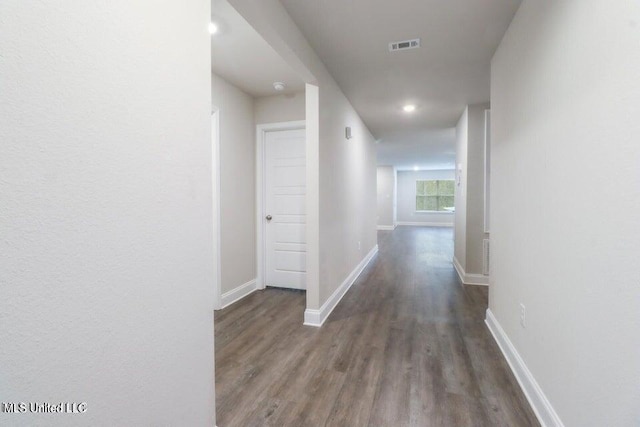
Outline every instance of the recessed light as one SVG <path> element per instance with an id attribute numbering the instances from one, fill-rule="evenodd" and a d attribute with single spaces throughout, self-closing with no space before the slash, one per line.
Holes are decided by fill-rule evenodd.
<path id="1" fill-rule="evenodd" d="M 212 35 L 217 33 L 219 29 L 218 25 L 212 22 L 210 22 L 208 26 L 208 31 L 209 29 L 210 34 L 213 34 Z"/>
<path id="2" fill-rule="evenodd" d="M 411 112 L 415 111 L 416 107 L 415 105 L 409 104 L 404 106 L 403 109 L 406 112 Z"/>
<path id="3" fill-rule="evenodd" d="M 273 86 L 276 91 L 282 91 L 284 90 L 286 86 L 285 83 L 281 82 L 275 82 L 274 81 Z"/>
<path id="4" fill-rule="evenodd" d="M 413 170 L 415 171 L 419 171 L 419 167 L 418 166 L 414 166 Z"/>

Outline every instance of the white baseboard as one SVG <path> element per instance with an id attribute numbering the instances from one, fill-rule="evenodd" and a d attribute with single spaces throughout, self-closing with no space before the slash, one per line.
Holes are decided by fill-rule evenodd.
<path id="1" fill-rule="evenodd" d="M 221 309 L 225 308 L 234 303 L 247 296 L 256 290 L 257 290 L 256 282 L 255 278 L 244 284 L 239 286 L 232 290 L 224 293 L 221 297 Z"/>
<path id="2" fill-rule="evenodd" d="M 459 262 L 455 256 L 453 258 L 453 264 L 456 271 L 459 277 L 461 282 L 466 285 L 489 286 L 489 277 L 481 274 L 470 274 L 466 273 L 464 269 Z"/>
<path id="3" fill-rule="evenodd" d="M 378 251 L 378 245 L 376 244 L 372 249 L 334 292 L 322 306 L 319 310 L 310 309 L 306 309 L 304 315 L 304 325 L 319 327 L 322 325 L 364 269 L 373 258 Z"/>
<path id="4" fill-rule="evenodd" d="M 416 226 L 437 227 L 453 227 L 454 225 L 453 223 L 429 222 L 397 222 L 398 227 L 399 226 Z"/>
<path id="5" fill-rule="evenodd" d="M 377 230 L 384 230 L 391 231 L 395 229 L 397 227 L 394 225 L 378 225 L 377 228 Z"/>
<path id="6" fill-rule="evenodd" d="M 542 427 L 564 427 L 564 425 L 535 379 L 513 345 L 490 309 L 487 309 L 485 322 L 508 363 L 519 384 L 538 419 Z"/>

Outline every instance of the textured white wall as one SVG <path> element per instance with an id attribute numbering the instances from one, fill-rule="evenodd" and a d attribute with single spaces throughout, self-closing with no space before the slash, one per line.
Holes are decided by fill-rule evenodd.
<path id="1" fill-rule="evenodd" d="M 453 225 L 455 214 L 444 212 L 432 213 L 416 212 L 416 180 L 438 180 L 455 179 L 455 171 L 451 170 L 432 170 L 430 171 L 398 171 L 397 176 L 397 218 L 398 222 L 413 222 L 429 224 Z"/>
<path id="2" fill-rule="evenodd" d="M 220 210 L 221 240 L 221 287 L 222 293 L 228 292 L 256 278 L 256 180 L 255 169 L 256 147 L 256 130 L 254 120 L 254 99 L 249 95 L 217 75 L 212 74 L 212 102 L 220 111 Z"/>
<path id="3" fill-rule="evenodd" d="M 87 402 L 88 410 L 84 415 L 0 414 L 1 425 L 214 425 L 211 142 L 209 1 L 175 1 L 41 2 L 8 0 L 0 3 L 0 211 L 0 401 Z"/>
<path id="4" fill-rule="evenodd" d="M 276 123 L 281 122 L 305 120 L 305 93 L 303 91 L 284 95 L 277 95 L 255 98 L 254 105 L 255 124 Z"/>
<path id="5" fill-rule="evenodd" d="M 640 244 L 640 86 L 640 3 L 634 0 L 608 2 L 591 0 L 577 1 L 525 0 L 492 61 L 492 165 L 491 212 L 492 266 L 490 308 L 566 426 L 636 426 L 640 424 L 640 271 L 638 264 Z M 526 329 L 519 325 L 519 303 L 526 305 L 527 319 Z"/>
<path id="6" fill-rule="evenodd" d="M 395 170 L 393 166 L 377 166 L 377 214 L 377 225 L 388 226 L 395 226 L 394 209 L 396 185 L 395 178 Z"/>

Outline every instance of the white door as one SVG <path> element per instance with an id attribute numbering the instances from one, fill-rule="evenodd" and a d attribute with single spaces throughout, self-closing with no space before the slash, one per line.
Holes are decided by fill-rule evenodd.
<path id="1" fill-rule="evenodd" d="M 306 166 L 305 129 L 266 132 L 265 143 L 265 230 L 266 286 L 300 289 L 306 289 L 306 238 L 305 234 L 306 212 L 305 206 L 306 188 Z"/>

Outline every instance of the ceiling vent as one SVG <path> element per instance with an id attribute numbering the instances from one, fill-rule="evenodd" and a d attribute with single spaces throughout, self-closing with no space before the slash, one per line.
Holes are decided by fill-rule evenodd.
<path id="1" fill-rule="evenodd" d="M 420 39 L 418 38 L 416 39 L 408 40 L 389 43 L 389 51 L 391 52 L 401 50 L 412 49 L 421 47 L 420 46 Z"/>

